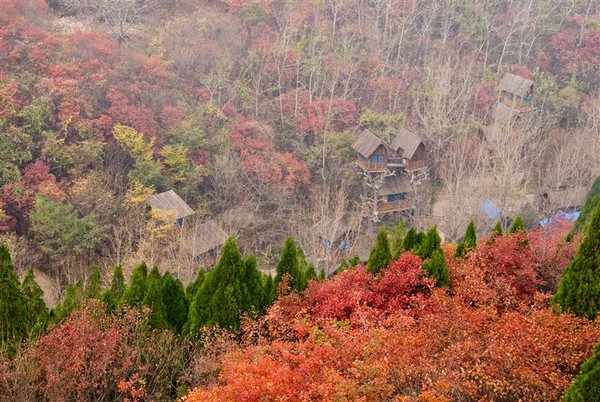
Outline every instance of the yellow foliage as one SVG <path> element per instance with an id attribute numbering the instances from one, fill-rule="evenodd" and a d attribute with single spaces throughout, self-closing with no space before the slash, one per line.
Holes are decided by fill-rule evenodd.
<path id="1" fill-rule="evenodd" d="M 152 139 L 148 142 L 145 140 L 143 134 L 138 132 L 133 128 L 125 125 L 117 124 L 113 130 L 113 135 L 118 144 L 129 152 L 132 157 L 137 161 L 151 161 L 153 158 L 152 150 L 154 145 L 154 139 Z"/>
<path id="2" fill-rule="evenodd" d="M 188 153 L 188 149 L 184 146 L 179 144 L 177 145 L 167 145 L 161 150 L 161 155 L 164 159 L 164 163 L 168 168 L 176 182 L 180 182 L 185 179 L 189 164 Z"/>
<path id="3" fill-rule="evenodd" d="M 133 186 L 128 189 L 125 195 L 123 204 L 125 208 L 129 210 L 137 208 L 141 206 L 145 206 L 148 198 L 154 194 L 154 190 L 152 188 L 144 186 L 143 184 L 135 182 Z"/>

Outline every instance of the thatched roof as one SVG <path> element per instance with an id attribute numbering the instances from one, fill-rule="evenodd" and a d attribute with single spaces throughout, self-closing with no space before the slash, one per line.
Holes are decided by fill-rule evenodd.
<path id="1" fill-rule="evenodd" d="M 396 152 L 400 149 L 402 149 L 402 157 L 406 158 L 411 159 L 415 153 L 418 147 L 422 142 L 421 138 L 403 128 L 402 128 L 390 144 L 390 148 Z"/>
<path id="2" fill-rule="evenodd" d="M 379 194 L 383 196 L 413 192 L 409 179 L 405 176 L 389 176 L 391 177 L 386 177 L 384 182 L 379 190 Z"/>
<path id="3" fill-rule="evenodd" d="M 194 214 L 194 211 L 172 190 L 151 196 L 148 200 L 148 204 L 153 208 L 159 211 L 174 211 L 174 219 L 180 219 Z"/>
<path id="4" fill-rule="evenodd" d="M 352 146 L 353 149 L 368 159 L 378 147 L 383 144 L 383 141 L 377 136 L 369 131 L 370 130 L 365 129 L 358 137 Z"/>
<path id="5" fill-rule="evenodd" d="M 221 246 L 226 242 L 229 236 L 215 221 L 211 219 L 201 224 L 196 231 L 195 230 L 190 240 L 190 244 L 193 254 L 196 256 L 203 254 L 211 250 Z"/>
<path id="6" fill-rule="evenodd" d="M 522 98 L 528 93 L 533 85 L 533 81 L 511 73 L 506 73 L 499 83 L 498 89 L 501 91 L 505 91 L 514 95 L 518 96 Z"/>

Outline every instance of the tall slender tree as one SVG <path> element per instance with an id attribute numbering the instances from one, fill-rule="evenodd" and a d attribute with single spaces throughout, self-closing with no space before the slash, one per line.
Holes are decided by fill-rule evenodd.
<path id="1" fill-rule="evenodd" d="M 48 319 L 48 309 L 43 299 L 43 291 L 39 285 L 35 280 L 34 274 L 32 270 L 29 269 L 21 285 L 21 291 L 24 297 L 26 307 L 30 321 L 30 328 L 34 334 L 40 334 L 45 329 Z"/>
<path id="2" fill-rule="evenodd" d="M 385 269 L 391 260 L 391 255 L 390 246 L 388 238 L 387 233 L 384 228 L 380 228 L 377 236 L 376 243 L 370 253 L 369 258 L 367 262 L 367 270 L 375 275 Z"/>
<path id="3" fill-rule="evenodd" d="M 564 271 L 556 294 L 553 299 L 553 303 L 564 312 L 571 312 L 580 317 L 587 317 L 591 319 L 595 319 L 600 308 L 600 203 L 592 212 L 581 243 L 573 260 Z"/>
<path id="4" fill-rule="evenodd" d="M 130 277 L 130 282 L 127 288 L 124 293 L 124 299 L 127 304 L 132 307 L 138 307 L 140 306 L 145 295 L 146 289 L 146 282 L 148 274 L 148 269 L 144 261 L 135 268 L 132 273 Z"/>
<path id="5" fill-rule="evenodd" d="M 155 265 L 147 276 L 145 293 L 142 301 L 142 305 L 149 308 L 151 311 L 147 321 L 151 328 L 164 328 L 168 326 L 166 318 L 166 308 L 163 302 L 161 293 L 162 277 L 157 267 Z"/>
<path id="6" fill-rule="evenodd" d="M 29 330 L 32 319 L 28 312 L 26 300 L 21 291 L 18 277 L 11 260 L 10 254 L 7 248 L 4 244 L 0 244 L 0 335 L 2 343 L 13 340 L 18 341 L 26 338 Z"/>
<path id="7" fill-rule="evenodd" d="M 289 278 L 289 283 L 292 290 L 298 292 L 304 291 L 305 285 L 305 279 L 299 263 L 298 252 L 296 245 L 292 237 L 288 237 L 285 241 L 281 256 L 276 268 L 276 273 L 275 282 L 277 287 L 286 274 Z"/>
<path id="8" fill-rule="evenodd" d="M 462 241 L 461 241 L 457 247 L 456 254 L 457 257 L 464 257 L 468 252 L 476 247 L 476 241 L 477 243 L 476 234 L 476 229 L 474 221 L 470 221 Z"/>
<path id="9" fill-rule="evenodd" d="M 509 234 L 515 233 L 519 231 L 523 231 L 524 232 L 526 230 L 524 221 L 523 220 L 521 216 L 520 215 L 515 218 L 508 231 Z"/>
<path id="10" fill-rule="evenodd" d="M 177 333 L 181 333 L 182 329 L 186 322 L 188 317 L 189 303 L 184 290 L 183 285 L 179 280 L 174 278 L 168 271 L 163 277 L 160 292 L 161 299 L 164 306 L 165 319 L 170 327 Z"/>
<path id="11" fill-rule="evenodd" d="M 563 402 L 579 402 L 600 401 L 600 342 L 596 347 L 594 353 L 589 359 L 585 361 L 581 367 L 580 373 L 571 384 L 564 394 Z"/>

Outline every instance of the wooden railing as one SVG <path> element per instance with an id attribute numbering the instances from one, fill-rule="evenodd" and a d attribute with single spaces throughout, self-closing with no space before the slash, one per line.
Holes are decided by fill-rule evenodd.
<path id="1" fill-rule="evenodd" d="M 405 170 L 409 171 L 413 171 L 425 168 L 426 166 L 426 161 L 424 160 L 417 160 L 413 161 L 409 160 L 406 163 Z"/>
<path id="2" fill-rule="evenodd" d="M 386 202 L 379 202 L 377 210 L 381 213 L 407 210 L 412 208 L 412 203 L 408 200 L 400 200 L 402 201 Z"/>
<path id="3" fill-rule="evenodd" d="M 359 159 L 358 158 L 357 163 L 358 165 L 365 170 L 373 172 L 374 171 L 385 171 L 387 167 L 387 163 L 372 163 L 367 160 Z"/>

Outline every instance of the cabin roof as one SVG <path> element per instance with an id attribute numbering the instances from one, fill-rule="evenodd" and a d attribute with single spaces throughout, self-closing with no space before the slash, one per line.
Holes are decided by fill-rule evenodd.
<path id="1" fill-rule="evenodd" d="M 396 152 L 400 149 L 402 149 L 402 157 L 410 159 L 413 157 L 417 149 L 422 142 L 421 138 L 407 130 L 402 128 L 392 141 L 389 147 Z"/>
<path id="2" fill-rule="evenodd" d="M 407 176 L 391 176 L 387 177 L 379 190 L 379 194 L 383 196 L 413 192 L 410 181 Z"/>
<path id="3" fill-rule="evenodd" d="M 147 201 L 150 206 L 155 209 L 161 211 L 175 211 L 174 219 L 178 219 L 183 218 L 194 214 L 194 211 L 172 190 L 169 191 L 153 195 Z"/>
<path id="4" fill-rule="evenodd" d="M 499 83 L 498 89 L 501 91 L 505 91 L 513 94 L 522 98 L 527 94 L 533 85 L 533 81 L 517 75 L 510 73 L 506 73 Z"/>
<path id="5" fill-rule="evenodd" d="M 383 144 L 383 141 L 377 136 L 369 131 L 370 130 L 365 129 L 358 137 L 352 146 L 353 149 L 365 157 L 369 158 L 377 148 Z"/>
<path id="6" fill-rule="evenodd" d="M 519 111 L 501 102 L 500 101 L 497 105 L 495 116 L 495 123 L 501 124 L 507 126 L 511 124 L 519 115 Z"/>
<path id="7" fill-rule="evenodd" d="M 215 248 L 222 246 L 227 240 L 229 236 L 214 220 L 210 219 L 202 223 L 193 234 L 193 238 L 190 240 L 193 253 L 197 256 L 205 253 Z"/>

